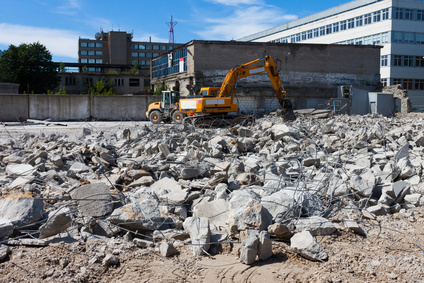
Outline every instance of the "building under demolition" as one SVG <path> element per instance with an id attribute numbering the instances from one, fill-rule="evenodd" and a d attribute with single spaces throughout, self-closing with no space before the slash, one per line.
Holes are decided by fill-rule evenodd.
<path id="1" fill-rule="evenodd" d="M 179 90 L 182 96 L 192 95 L 198 92 L 201 87 L 208 86 L 220 86 L 229 70 L 234 67 L 268 55 L 272 57 L 276 62 L 278 70 L 288 94 L 293 103 L 295 108 L 309 108 L 314 107 L 332 98 L 341 97 L 342 86 L 347 86 L 351 89 L 355 89 L 367 91 L 377 91 L 381 90 L 379 61 L 381 46 L 350 46 L 346 45 L 267 43 L 224 41 L 202 41 L 194 40 L 152 60 L 152 84 L 164 83 L 168 89 Z M 250 102 L 257 111 L 269 110 L 273 108 L 278 108 L 278 102 L 274 94 L 270 81 L 265 73 L 240 80 L 237 85 L 237 97 L 242 101 L 244 97 L 250 97 Z M 243 106 L 241 101 L 239 109 L 243 110 Z"/>

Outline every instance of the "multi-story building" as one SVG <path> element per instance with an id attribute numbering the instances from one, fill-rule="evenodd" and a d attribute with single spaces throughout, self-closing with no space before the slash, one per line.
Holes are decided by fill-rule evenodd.
<path id="1" fill-rule="evenodd" d="M 356 0 L 282 25 L 241 38 L 239 41 L 268 42 L 295 43 L 320 43 L 358 45 L 381 45 L 380 68 L 382 86 L 401 84 L 411 98 L 413 111 L 424 111 L 424 0 Z M 351 62 L 352 66 L 358 62 Z"/>
<path id="2" fill-rule="evenodd" d="M 87 64 L 87 72 L 104 72 L 113 69 L 125 70 L 137 64 L 140 70 L 149 71 L 151 59 L 176 47 L 182 44 L 152 42 L 132 41 L 133 37 L 132 33 L 117 31 L 101 32 L 95 34 L 95 39 L 91 39 L 79 38 L 78 45 L 78 62 L 82 64 Z"/>

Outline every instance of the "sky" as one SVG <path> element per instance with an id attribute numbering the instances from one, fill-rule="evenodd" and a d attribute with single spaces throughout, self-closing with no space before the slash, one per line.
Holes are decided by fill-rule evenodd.
<path id="1" fill-rule="evenodd" d="M 181 0 L 175 1 L 154 0 L 113 0 L 105 1 L 83 0 L 0 0 L 0 50 L 5 50 L 12 44 L 40 42 L 52 53 L 54 62 L 77 62 L 78 37 L 94 39 L 95 34 L 101 30 L 106 31 L 125 31 L 133 34 L 133 41 L 169 42 L 169 24 L 172 15 L 174 26 L 174 43 L 184 43 L 194 40 L 236 40 L 242 37 L 270 28 L 349 2 L 350 0 L 233 0 Z"/>

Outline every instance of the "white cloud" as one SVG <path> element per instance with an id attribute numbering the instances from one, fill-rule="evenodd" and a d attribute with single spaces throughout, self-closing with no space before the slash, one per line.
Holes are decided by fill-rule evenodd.
<path id="1" fill-rule="evenodd" d="M 236 39 L 273 27 L 277 26 L 285 22 L 297 19 L 297 15 L 287 15 L 277 8 L 273 6 L 252 6 L 244 9 L 239 9 L 230 15 L 224 18 L 206 18 L 205 21 L 209 23 L 208 27 L 195 33 L 201 37 L 201 38 L 214 40 L 212 39 L 229 40 Z"/>
<path id="2" fill-rule="evenodd" d="M 56 9 L 54 10 L 56 13 L 65 15 L 72 16 L 77 15 L 78 10 L 82 9 L 81 8 L 80 0 L 66 0 L 64 4 L 60 6 L 56 7 Z"/>
<path id="3" fill-rule="evenodd" d="M 263 1 L 261 0 L 209 0 L 209 1 L 214 3 L 221 4 L 229 6 L 237 6 L 242 4 L 247 5 L 256 5 L 263 4 Z"/>
<path id="4" fill-rule="evenodd" d="M 53 56 L 60 56 L 74 58 L 78 58 L 78 40 L 79 36 L 75 31 L 28 26 L 0 23 L 0 44 L 7 45 L 13 44 L 14 45 L 19 45 L 23 43 L 28 43 L 39 42 L 47 47 L 47 49 L 51 52 Z"/>

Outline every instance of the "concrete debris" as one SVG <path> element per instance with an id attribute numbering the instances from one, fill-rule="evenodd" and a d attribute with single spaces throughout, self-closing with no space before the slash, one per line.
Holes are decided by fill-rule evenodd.
<path id="1" fill-rule="evenodd" d="M 328 259 L 328 255 L 315 239 L 309 231 L 306 230 L 295 234 L 290 240 L 290 245 L 294 252 L 298 253 L 302 256 L 310 260 L 317 261 L 324 261 Z"/>
<path id="2" fill-rule="evenodd" d="M 10 252 L 10 248 L 8 246 L 1 244 L 0 245 L 0 262 L 4 260 L 8 255 Z"/>
<path id="3" fill-rule="evenodd" d="M 107 267 L 110 266 L 114 265 L 118 265 L 120 261 L 118 257 L 112 254 L 108 254 L 103 258 L 102 263 L 102 265 Z"/>
<path id="4" fill-rule="evenodd" d="M 228 128 L 206 128 L 154 125 L 106 131 L 100 131 L 94 127 L 81 128 L 73 135 L 60 133 L 35 135 L 27 133 L 0 143 L 0 237 L 15 245 L 48 245 L 49 241 L 122 239 L 140 248 L 151 248 L 155 242 L 159 252 L 165 256 L 173 255 L 176 244 L 192 244 L 194 257 L 206 253 L 211 245 L 218 251 L 210 238 L 225 235 L 220 241 L 242 241 L 240 260 L 251 265 L 256 259 L 265 260 L 272 255 L 271 237 L 278 240 L 291 240 L 293 249 L 310 260 L 325 260 L 328 256 L 315 241 L 314 236 L 337 235 L 336 230 L 350 230 L 360 235 L 366 235 L 366 226 L 359 221 L 375 220 L 381 215 L 397 213 L 402 209 L 407 210 L 424 204 L 424 187 L 422 183 L 424 164 L 422 156 L 424 141 L 422 120 L 398 119 L 372 115 L 360 116 L 339 115 L 328 118 L 299 117 L 296 121 L 283 122 L 281 117 L 271 115 L 258 119 L 249 126 L 239 125 Z M 112 256 L 103 262 L 107 266 L 119 264 Z M 99 263 L 105 258 L 104 254 L 96 259 Z M 343 223 L 342 228 L 334 223 Z"/>

